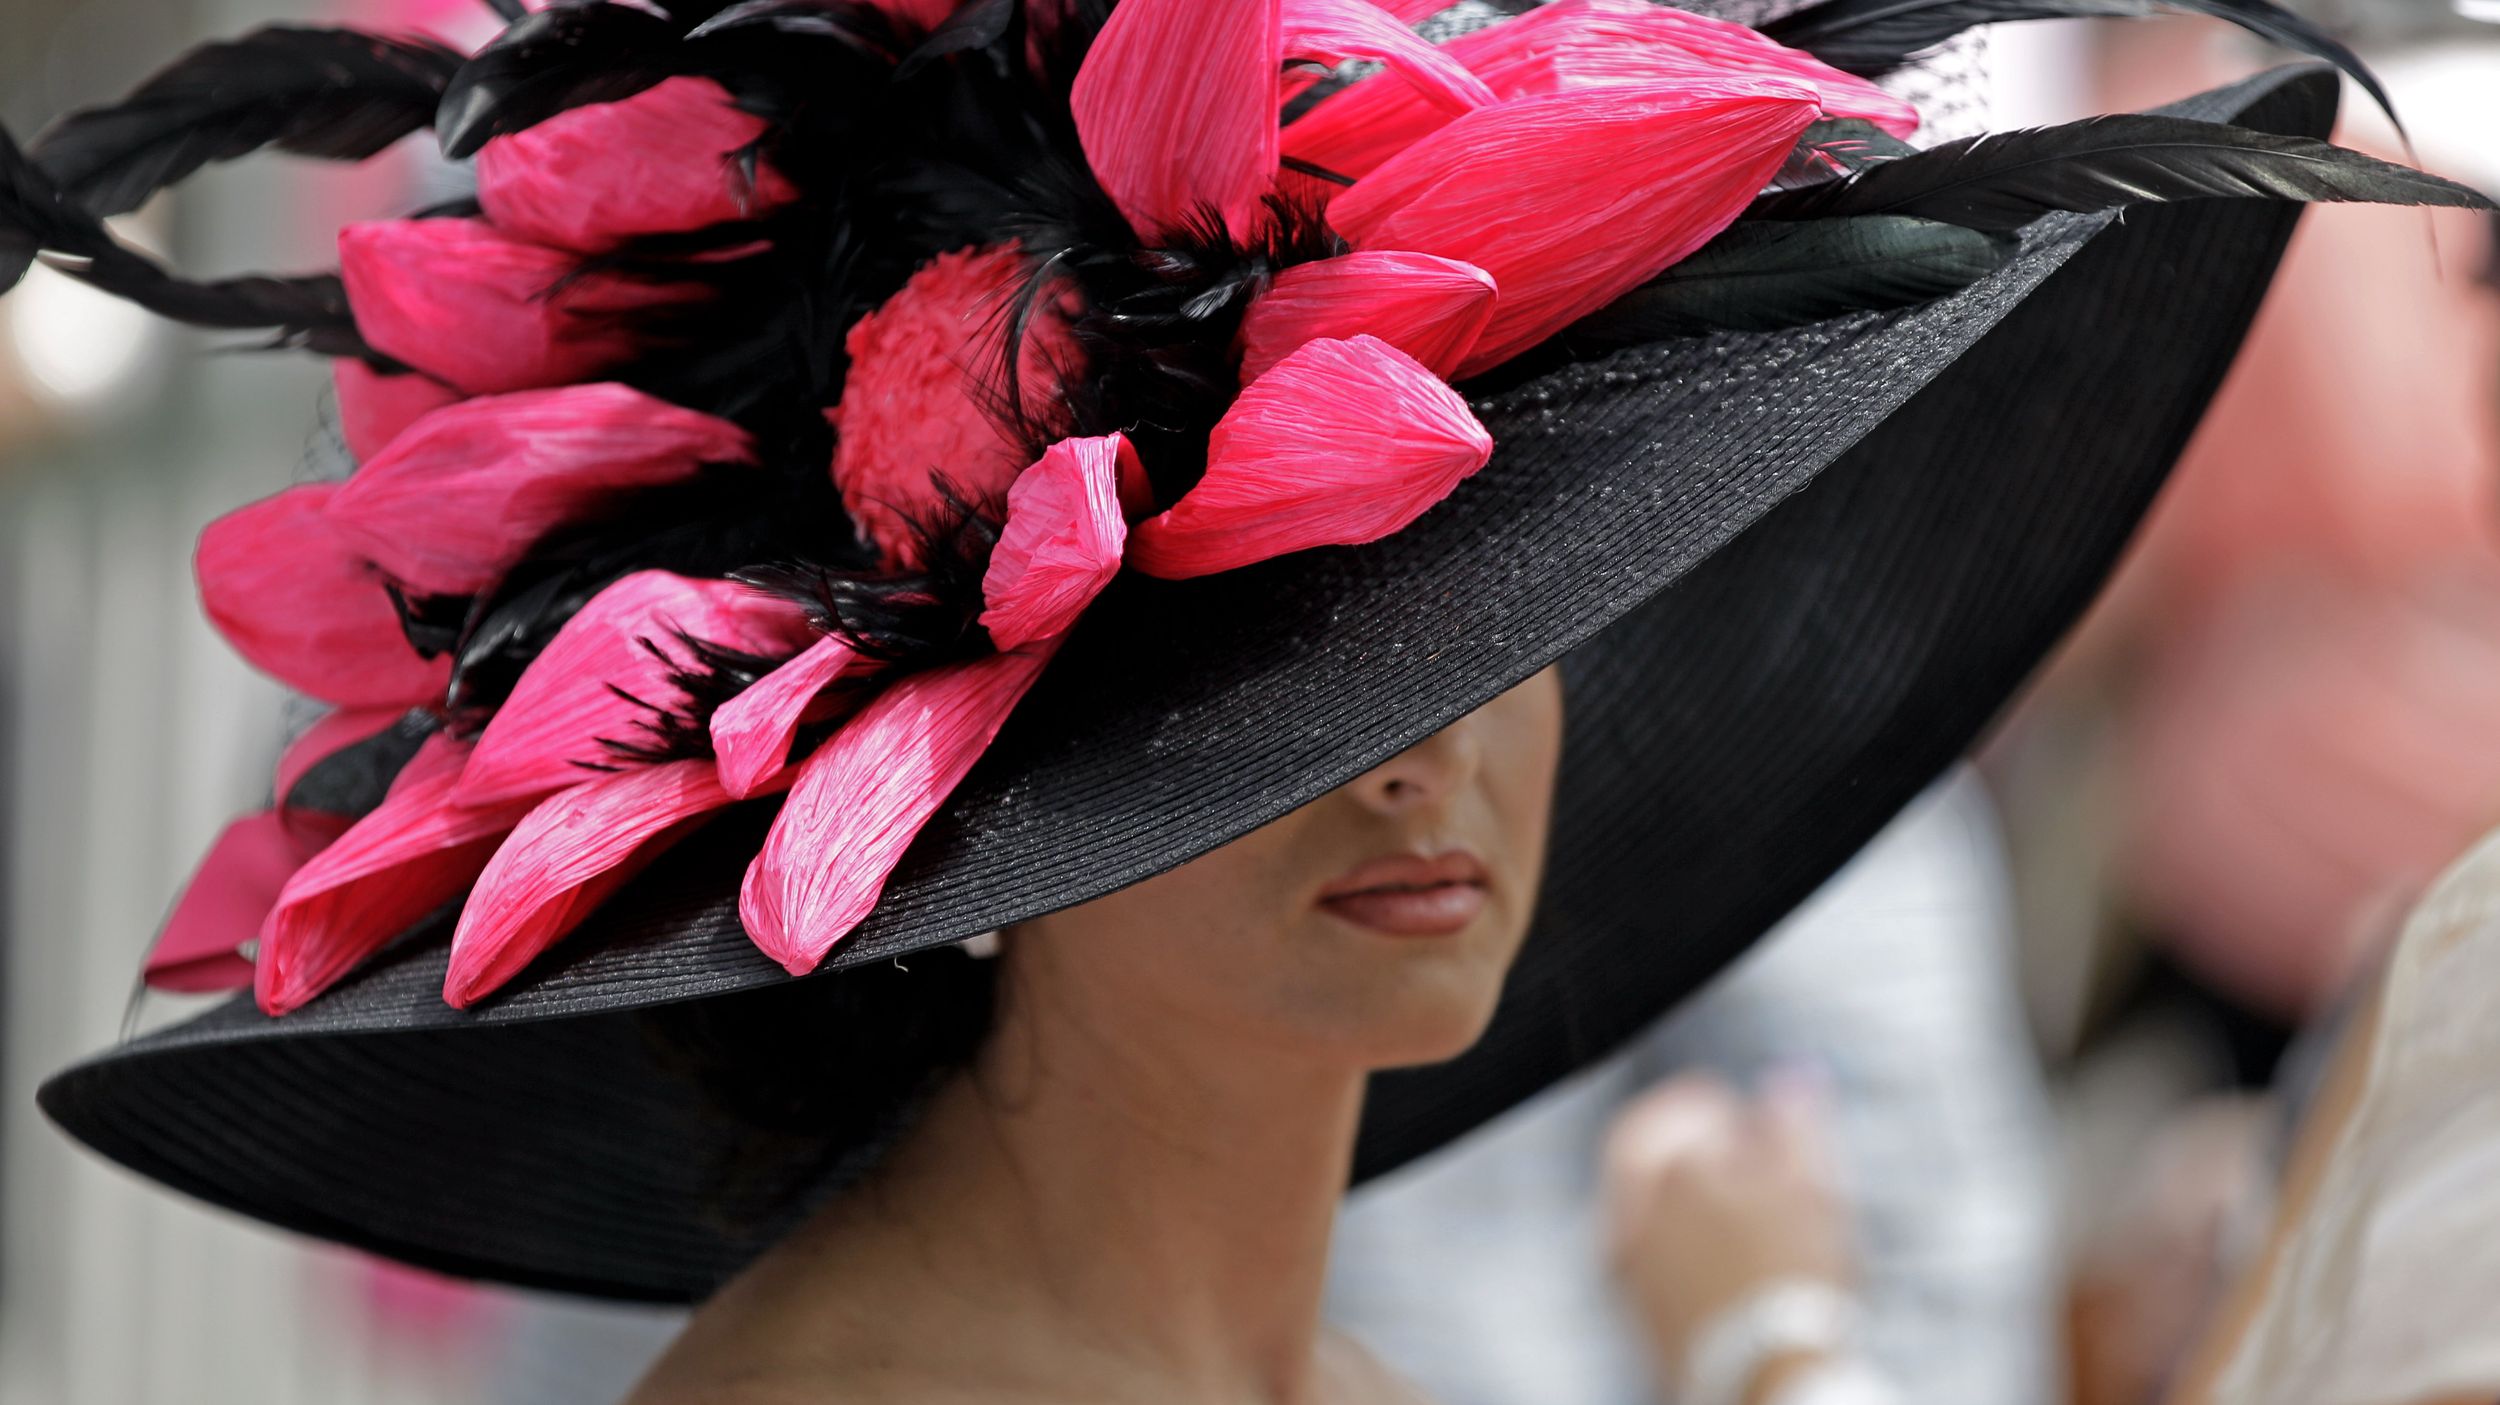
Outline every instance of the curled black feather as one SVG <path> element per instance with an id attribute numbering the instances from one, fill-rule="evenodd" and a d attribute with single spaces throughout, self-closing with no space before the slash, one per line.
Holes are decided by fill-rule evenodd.
<path id="1" fill-rule="evenodd" d="M 1871 213 L 1908 215 L 2005 233 L 2055 211 L 2094 212 L 2207 197 L 2493 208 L 2490 199 L 2463 185 L 2306 137 L 2286 136 L 2163 115 L 2123 114 L 1961 140 L 1870 167 L 1839 181 L 1763 196 L 1746 212 L 1751 219 L 1800 220 Z"/>
<path id="2" fill-rule="evenodd" d="M 571 107 L 627 98 L 681 71 L 680 25 L 642 8 L 597 1 L 551 6 L 513 24 L 461 66 L 443 90 L 434 123 L 445 156 L 465 159 L 494 137 L 522 130 Z"/>
<path id="3" fill-rule="evenodd" d="M 179 278 L 153 260 L 121 243 L 95 214 L 70 198 L 0 129 L 0 292 L 15 284 L 37 255 L 61 271 L 169 319 L 216 330 L 268 330 L 272 346 L 308 348 L 329 355 L 373 355 L 357 332 L 341 285 L 335 276 L 279 277 L 256 275 L 201 282 Z"/>
<path id="4" fill-rule="evenodd" d="M 229 42 L 204 44 L 148 78 L 118 103 L 70 113 L 31 142 L 29 152 L 73 201 L 101 216 L 136 210 L 153 192 L 186 178 L 206 163 L 234 159 L 265 147 L 326 159 L 362 161 L 431 121 L 445 86 L 462 61 L 457 53 L 432 41 L 384 37 L 345 29 L 268 26 Z"/>
<path id="5" fill-rule="evenodd" d="M 934 510 L 911 523 L 918 540 L 918 569 L 897 572 L 870 566 L 841 567 L 804 559 L 751 567 L 735 573 L 735 578 L 805 606 L 818 629 L 844 639 L 853 649 L 896 670 L 917 670 L 986 653 L 994 646 L 978 621 L 985 604 L 981 585 L 1001 528 L 1003 504 L 972 500 L 941 478 L 936 484 L 938 501 Z"/>
<path id="6" fill-rule="evenodd" d="M 863 563 L 821 460 L 782 466 L 715 468 L 688 482 L 638 493 L 597 521 L 578 522 L 533 546 L 528 559 L 493 590 L 469 603 L 456 649 L 447 703 L 465 724 L 499 707 L 521 673 L 584 604 L 615 581 L 635 571 L 657 569 L 692 577 L 723 578 L 759 562 L 782 560 Z"/>
<path id="7" fill-rule="evenodd" d="M 1761 25 L 1762 34 L 1849 72 L 1873 77 L 1893 70 L 1913 56 L 1978 25 L 2046 18 L 2141 17 L 2165 13 L 2206 15 L 2233 23 L 2278 46 L 2331 62 L 2355 80 L 2394 121 L 2394 105 L 2379 81 L 2355 52 L 2310 21 L 2271 0 L 1824 0 Z"/>
<path id="8" fill-rule="evenodd" d="M 2001 268 L 2016 246 L 2012 237 L 1906 216 L 1874 215 L 1805 221 L 1741 221 L 1649 283 L 1567 330 L 1562 338 L 1576 354 L 1720 330 L 1774 331 L 1852 312 L 1917 305 L 1953 293 Z"/>

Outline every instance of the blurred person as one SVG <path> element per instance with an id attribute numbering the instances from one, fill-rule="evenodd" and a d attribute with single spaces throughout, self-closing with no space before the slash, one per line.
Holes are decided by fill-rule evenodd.
<path id="1" fill-rule="evenodd" d="M 1706 1069 L 1741 1086 L 1809 1069 L 1825 1083 L 1831 1152 L 1851 1192 L 1851 1248 L 1865 1355 L 1921 1405 L 2007 1405 L 2055 1398 L 2053 1211 L 2046 1115 L 2036 1062 L 2014 995 L 2010 917 L 1993 811 L 1977 778 L 1966 770 L 1933 788 L 1733 968 L 1628 1050 L 1427 1163 L 1355 1194 L 1342 1217 L 1330 1288 L 1330 1314 L 1449 1405 L 1503 1405 L 1564 1396 L 1585 1404 L 1653 1402 L 1667 1386 L 1641 1323 L 1612 1302 L 1598 1197 L 1608 1125 L 1653 1086 Z"/>
<path id="2" fill-rule="evenodd" d="M 1374 12 L 1268 5 L 1213 33 L 1183 0 L 1116 7 L 556 7 L 471 58 L 369 36 L 286 30 L 200 52 L 125 107 L 86 112 L 27 154 L 1 143 L 0 249 L 210 325 L 263 327 L 337 359 L 353 476 L 296 487 L 212 525 L 198 560 L 207 611 L 248 658 L 338 708 L 289 750 L 269 809 L 230 826 L 170 919 L 150 975 L 188 989 L 253 991 L 56 1076 L 45 1106 L 91 1146 L 194 1195 L 426 1267 L 592 1294 L 704 1302 L 640 1397 L 1400 1400 L 1407 1390 L 1319 1320 L 1320 1276 L 1342 1187 L 1426 1153 L 1606 1051 L 1694 988 L 1823 878 L 1965 746 L 2099 579 L 2239 338 L 2299 196 L 2489 204 L 2463 188 L 2317 143 L 2332 101 L 2320 72 L 2288 72 L 2200 97 L 2166 120 L 2273 172 L 2255 202 L 2208 201 L 2192 175 L 2073 184 L 2058 222 L 2030 201 L 1933 224 L 1952 277 L 1913 295 L 1820 247 L 1897 228 L 1846 211 L 1906 183 L 1966 194 L 1958 163 L 1899 153 L 1862 185 L 1804 133 L 1827 116 L 1907 128 L 1908 106 L 1798 49 L 1667 9 L 1545 8 L 1487 32 L 1648 65 L 1651 84 L 1585 87 L 1539 62 L 1488 80 Z M 261 141 L 354 158 L 426 120 L 481 168 L 478 205 L 349 229 L 340 279 L 189 282 L 113 242 L 103 212 Z M 1748 214 L 1782 225 L 1813 211 L 1812 300 L 1661 306 L 1657 277 Z M 1280 154 L 1277 72 L 1318 51 L 1391 64 L 1321 95 Z M 2089 165 L 2098 125 L 2034 137 Z M 1930 307 L 1828 328 L 1836 283 L 1860 312 Z M 1333 122 L 1356 186 L 1309 153 Z M 1754 203 L 1791 157 L 1803 188 Z M 1760 257 L 1756 226 L 1711 257 Z M 1748 338 L 1682 337 L 1693 315 Z"/>
<path id="3" fill-rule="evenodd" d="M 1661 1378 L 1679 1382 L 1678 1405 L 1890 1405 L 1911 1399 L 1861 1356 L 1856 1346 L 1851 1231 L 1817 1080 L 1792 1073 L 1768 1080 L 1759 1098 L 1747 1100 L 1711 1076 L 1680 1076 L 1648 1091 L 1625 1109 L 1608 1132 L 1605 1189 L 1611 1264 L 1660 1367 Z"/>

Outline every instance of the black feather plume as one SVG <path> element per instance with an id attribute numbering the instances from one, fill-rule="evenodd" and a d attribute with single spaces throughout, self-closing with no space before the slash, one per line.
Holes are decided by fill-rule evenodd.
<path id="1" fill-rule="evenodd" d="M 1775 330 L 1849 313 L 1921 304 L 1960 290 L 2002 267 L 2017 244 L 2012 237 L 1894 214 L 1802 221 L 1741 221 L 1657 278 L 1564 332 L 1563 341 L 1577 354 L 1720 330 Z"/>
<path id="2" fill-rule="evenodd" d="M 357 332 L 340 281 L 332 275 L 297 277 L 248 276 L 203 282 L 185 280 L 120 242 L 94 213 L 71 199 L 0 129 L 0 292 L 15 284 L 37 255 L 66 274 L 169 319 L 212 329 L 271 331 L 273 345 L 307 348 L 331 355 L 372 355 Z"/>
<path id="3" fill-rule="evenodd" d="M 2053 211 L 2093 212 L 2192 199 L 2235 198 L 2494 208 L 2489 198 L 2463 185 L 2310 138 L 2280 135 L 2168 116 L 2123 114 L 1961 140 L 1878 165 L 1836 182 L 1763 196 L 1747 211 L 1751 218 L 1790 220 L 1873 214 L 1911 215 L 1985 230 L 2010 231 Z"/>
<path id="4" fill-rule="evenodd" d="M 1825 0 L 1762 24 L 1760 32 L 1782 44 L 1805 51 L 1840 69 L 1865 76 L 1877 76 L 1977 25 L 2036 19 L 2098 17 L 2140 17 L 2169 13 L 2205 15 L 2231 22 L 2278 46 L 2331 62 L 2350 76 L 2394 119 L 2393 105 L 2381 84 L 2355 52 L 2312 22 L 2270 0 Z"/>
<path id="5" fill-rule="evenodd" d="M 342 160 L 364 160 L 432 120 L 443 89 L 462 62 L 458 53 L 430 41 L 390 38 L 348 30 L 270 26 L 233 41 L 203 45 L 152 76 L 117 103 L 70 113 L 37 137 L 28 149 L 69 198 L 100 216 L 125 213 L 208 162 L 230 160 L 268 146 L 303 155 Z"/>
<path id="6" fill-rule="evenodd" d="M 681 71 L 680 24 L 643 9 L 595 1 L 542 9 L 510 27 L 461 66 L 443 90 L 434 122 L 445 156 L 464 159 L 493 137 L 522 130 L 574 106 L 627 98 Z"/>

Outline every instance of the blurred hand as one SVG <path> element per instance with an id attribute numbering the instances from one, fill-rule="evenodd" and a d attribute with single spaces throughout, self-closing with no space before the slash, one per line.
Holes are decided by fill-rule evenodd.
<path id="1" fill-rule="evenodd" d="M 1846 1210 L 1838 1195 L 1819 1085 L 1801 1077 L 1770 1078 L 1761 1097 L 1749 1100 L 1712 1076 L 1688 1075 L 1669 1080 L 1626 1107 L 1611 1128 L 1604 1156 L 1603 1194 L 1612 1267 L 1671 1378 L 1682 1372 L 1694 1334 L 1718 1314 L 1774 1282 L 1810 1279 L 1847 1287 L 1852 1275 Z"/>

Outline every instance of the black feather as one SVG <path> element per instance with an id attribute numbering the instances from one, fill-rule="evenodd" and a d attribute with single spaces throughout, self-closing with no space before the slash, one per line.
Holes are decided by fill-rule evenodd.
<path id="1" fill-rule="evenodd" d="M 526 18 L 529 12 L 524 0 L 482 0 L 487 8 L 508 25 Z"/>
<path id="2" fill-rule="evenodd" d="M 1654 280 L 1567 330 L 1562 337 L 1575 355 L 1718 330 L 1765 331 L 1800 325 L 1852 312 L 1918 305 L 1960 290 L 2002 267 L 2017 244 L 2011 237 L 1905 216 L 1879 215 L 1792 222 L 1741 221 Z"/>
<path id="3" fill-rule="evenodd" d="M 624 99 L 682 71 L 681 25 L 642 9 L 598 1 L 551 6 L 515 23 L 461 66 L 443 91 L 434 123 L 446 157 L 464 159 L 494 137 L 522 130 L 574 106 Z"/>
<path id="4" fill-rule="evenodd" d="M 432 41 L 391 38 L 349 30 L 270 26 L 233 41 L 203 45 L 151 76 L 118 103 L 70 113 L 37 137 L 28 150 L 70 198 L 98 215 L 114 215 L 136 209 L 154 192 L 189 176 L 205 163 L 234 159 L 268 146 L 303 155 L 350 161 L 365 159 L 431 121 L 444 87 L 462 62 L 459 54 Z"/>
<path id="5" fill-rule="evenodd" d="M 2329 61 L 2349 75 L 2394 119 L 2393 104 L 2383 87 L 2356 53 L 2312 22 L 2271 0 L 1827 0 L 1762 24 L 1760 32 L 1782 44 L 1805 51 L 1840 69 L 1865 76 L 1879 75 L 1976 25 L 2046 18 L 2141 17 L 2164 13 L 2200 14 L 2231 22 L 2283 48 Z"/>
<path id="6" fill-rule="evenodd" d="M 1752 218 L 1791 220 L 1870 214 L 1912 215 L 1986 230 L 2010 231 L 2053 211 L 2093 212 L 2208 197 L 2494 208 L 2489 198 L 2463 185 L 2319 141 L 2161 115 L 2120 114 L 1951 142 L 1823 185 L 1765 195 L 1747 213 Z"/>
<path id="7" fill-rule="evenodd" d="M 0 292 L 13 285 L 38 255 L 63 272 L 167 318 L 216 330 L 270 330 L 274 346 L 306 347 L 329 355 L 372 355 L 357 332 L 338 278 L 328 275 L 297 277 L 248 276 L 205 282 L 184 280 L 116 239 L 99 218 L 64 192 L 0 129 Z"/>
<path id="8" fill-rule="evenodd" d="M 378 733 L 328 755 L 304 770 L 285 796 L 276 797 L 285 807 L 360 818 L 378 805 L 394 779 L 427 738 L 438 729 L 439 719 L 427 712 L 411 711 Z"/>

